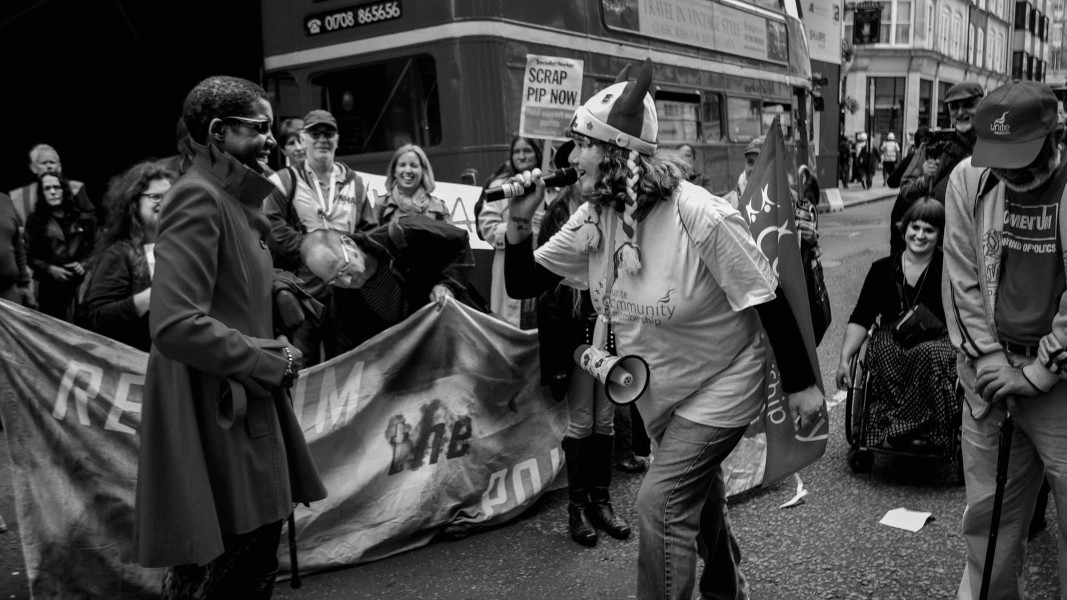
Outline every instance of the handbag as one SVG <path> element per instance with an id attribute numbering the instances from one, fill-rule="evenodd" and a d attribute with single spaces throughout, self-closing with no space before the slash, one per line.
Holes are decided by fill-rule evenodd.
<path id="1" fill-rule="evenodd" d="M 946 326 L 931 310 L 921 303 L 919 299 L 928 274 L 929 267 L 923 273 L 919 287 L 915 294 L 914 300 L 910 307 L 907 306 L 907 298 L 902 281 L 896 281 L 898 292 L 902 307 L 902 313 L 890 326 L 892 334 L 899 344 L 907 349 L 921 342 L 932 340 L 943 335 Z"/>
<path id="2" fill-rule="evenodd" d="M 891 326 L 892 333 L 897 341 L 904 347 L 910 347 L 924 341 L 928 341 L 939 337 L 945 332 L 945 324 L 929 309 L 923 303 L 918 302 L 895 320 Z"/>

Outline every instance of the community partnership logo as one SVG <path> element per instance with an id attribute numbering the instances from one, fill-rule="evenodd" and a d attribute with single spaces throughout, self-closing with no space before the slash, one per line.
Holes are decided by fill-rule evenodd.
<path id="1" fill-rule="evenodd" d="M 612 316 L 617 320 L 648 324 L 658 327 L 662 325 L 663 321 L 671 319 L 675 313 L 676 307 L 672 297 L 674 291 L 673 287 L 668 289 L 653 303 L 644 303 L 631 300 L 628 293 L 624 290 L 613 289 L 610 298 L 605 299 L 605 304 L 610 308 Z"/>
<path id="2" fill-rule="evenodd" d="M 423 416 L 413 425 L 409 425 L 404 415 L 395 415 L 389 420 L 385 433 L 385 439 L 392 447 L 392 458 L 388 475 L 393 475 L 405 470 L 416 470 L 424 464 L 437 464 L 447 440 L 447 449 L 444 454 L 446 459 L 462 457 L 469 452 L 469 445 L 472 432 L 470 415 L 457 415 L 450 410 L 439 400 L 435 399 L 419 407 Z"/>

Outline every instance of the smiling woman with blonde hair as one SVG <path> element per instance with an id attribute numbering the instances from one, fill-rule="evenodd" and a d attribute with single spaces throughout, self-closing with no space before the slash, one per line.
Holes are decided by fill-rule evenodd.
<path id="1" fill-rule="evenodd" d="M 387 194 L 379 199 L 378 220 L 379 224 L 385 224 L 400 216 L 419 214 L 450 223 L 451 219 L 447 207 L 442 199 L 431 195 L 436 186 L 433 171 L 428 158 L 422 148 L 414 144 L 405 144 L 396 150 L 387 168 L 386 181 Z"/>

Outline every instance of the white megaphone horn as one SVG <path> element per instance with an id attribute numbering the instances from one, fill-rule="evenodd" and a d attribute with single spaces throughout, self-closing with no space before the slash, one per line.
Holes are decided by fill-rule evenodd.
<path id="1" fill-rule="evenodd" d="M 639 399 L 647 389 L 650 376 L 648 364 L 641 358 L 635 355 L 617 357 L 586 343 L 575 350 L 574 359 L 579 366 L 604 385 L 608 399 L 613 403 L 619 405 L 627 405 Z"/>

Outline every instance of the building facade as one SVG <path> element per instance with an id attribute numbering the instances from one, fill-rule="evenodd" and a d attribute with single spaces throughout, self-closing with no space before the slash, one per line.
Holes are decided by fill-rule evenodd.
<path id="1" fill-rule="evenodd" d="M 851 42 L 856 9 L 881 8 L 881 17 L 877 43 L 857 45 L 851 67 L 843 76 L 843 87 L 846 103 L 858 108 L 855 112 L 843 111 L 844 133 L 853 139 L 859 132 L 866 132 L 878 145 L 890 131 L 907 147 L 917 126 L 924 125 L 933 128 L 951 126 L 942 101 L 949 87 L 964 81 L 976 81 L 989 91 L 1015 78 L 1044 81 L 1047 68 L 1051 22 L 1052 0 L 887 0 L 883 2 L 845 3 L 844 39 Z"/>

